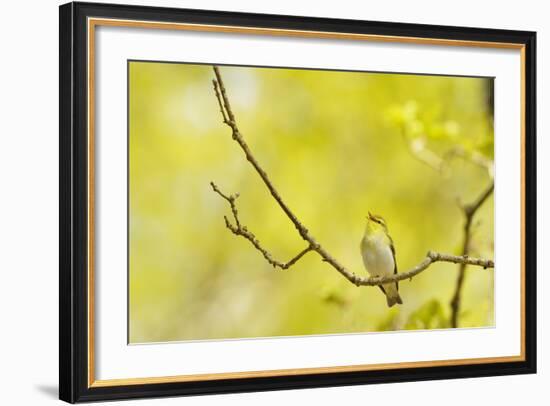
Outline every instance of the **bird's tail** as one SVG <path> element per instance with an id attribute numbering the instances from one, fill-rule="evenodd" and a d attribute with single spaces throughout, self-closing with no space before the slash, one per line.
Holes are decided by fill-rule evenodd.
<path id="1" fill-rule="evenodd" d="M 398 284 L 393 284 L 389 285 L 385 285 L 385 290 L 387 302 L 388 307 L 392 307 L 396 304 L 403 304 L 403 302 L 398 292 L 397 285 Z"/>

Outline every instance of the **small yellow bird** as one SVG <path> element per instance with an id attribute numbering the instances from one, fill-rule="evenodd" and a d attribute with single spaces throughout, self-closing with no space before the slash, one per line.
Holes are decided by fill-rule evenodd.
<path id="1" fill-rule="evenodd" d="M 389 234 L 387 226 L 384 219 L 378 215 L 373 215 L 369 211 L 366 224 L 365 233 L 361 241 L 360 248 L 364 265 L 369 274 L 374 277 L 379 277 L 390 276 L 397 273 L 397 265 L 395 257 L 395 250 L 393 242 Z M 378 285 L 386 296 L 388 308 L 396 304 L 403 304 L 402 300 L 398 292 L 398 282 L 393 282 L 388 284 Z"/>

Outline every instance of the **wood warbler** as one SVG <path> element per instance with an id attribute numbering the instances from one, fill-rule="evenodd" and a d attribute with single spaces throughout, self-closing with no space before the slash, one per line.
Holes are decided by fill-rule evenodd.
<path id="1" fill-rule="evenodd" d="M 384 219 L 381 216 L 373 215 L 369 211 L 364 235 L 361 241 L 360 248 L 364 265 L 369 274 L 373 277 L 381 277 L 390 276 L 397 273 L 397 266 L 395 258 L 395 250 L 393 242 L 389 234 L 387 226 Z M 398 292 L 398 282 L 394 282 L 378 286 L 386 296 L 388 307 L 391 307 L 397 303 L 402 304 L 402 300 Z"/>

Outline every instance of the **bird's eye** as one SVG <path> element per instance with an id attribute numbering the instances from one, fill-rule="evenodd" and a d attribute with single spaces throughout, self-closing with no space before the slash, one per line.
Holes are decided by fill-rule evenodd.
<path id="1" fill-rule="evenodd" d="M 381 218 L 377 217 L 375 220 L 377 223 L 383 226 L 385 226 L 385 221 Z"/>

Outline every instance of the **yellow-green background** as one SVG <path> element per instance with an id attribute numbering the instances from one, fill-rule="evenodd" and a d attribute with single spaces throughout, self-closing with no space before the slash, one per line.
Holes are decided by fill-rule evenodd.
<path id="1" fill-rule="evenodd" d="M 222 216 L 231 214 L 226 202 L 213 192 L 208 183 L 214 180 L 225 193 L 241 193 L 238 202 L 241 220 L 277 259 L 288 260 L 305 245 L 245 158 L 222 120 L 212 86 L 213 72 L 210 66 L 162 63 L 129 62 L 129 206 L 129 339 L 131 343 L 183 340 L 278 336 L 375 331 L 411 328 L 443 328 L 448 326 L 449 302 L 455 286 L 456 264 L 436 264 L 413 280 L 399 284 L 404 304 L 388 310 L 384 296 L 377 287 L 356 288 L 311 252 L 289 271 L 274 270 L 248 242 L 226 230 Z M 420 139 L 439 154 L 457 147 L 492 158 L 493 132 L 488 98 L 489 79 L 238 67 L 220 67 L 240 130 L 285 200 L 320 243 L 351 270 L 366 275 L 358 248 L 369 210 L 385 217 L 396 246 L 399 270 L 404 271 L 417 264 L 428 250 L 459 254 L 463 221 L 455 197 L 472 200 L 490 183 L 486 171 L 464 159 L 449 160 L 451 175 L 444 177 L 411 155 L 406 140 Z M 493 325 L 493 271 L 472 267 L 466 277 L 459 325 L 466 327 Z M 493 201 L 491 197 L 475 217 L 473 255 L 493 258 Z"/>

